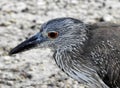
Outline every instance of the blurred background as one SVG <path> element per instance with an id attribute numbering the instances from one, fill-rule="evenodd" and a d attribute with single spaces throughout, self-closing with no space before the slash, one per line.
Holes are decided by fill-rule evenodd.
<path id="1" fill-rule="evenodd" d="M 0 88 L 84 88 L 84 85 L 80 84 L 76 81 L 72 79 L 69 77 L 59 69 L 55 63 L 54 59 L 51 59 L 52 55 L 52 52 L 48 49 L 34 49 L 18 54 L 11 56 L 8 55 L 8 52 L 14 47 L 18 44 L 23 41 L 27 38 L 39 31 L 41 24 L 51 19 L 59 17 L 71 17 L 79 19 L 86 23 L 105 22 L 110 22 L 119 24 L 120 22 L 120 0 L 0 0 Z"/>

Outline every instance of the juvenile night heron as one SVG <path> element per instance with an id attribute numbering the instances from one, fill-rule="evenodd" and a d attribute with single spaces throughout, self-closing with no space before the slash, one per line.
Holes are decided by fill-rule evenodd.
<path id="1" fill-rule="evenodd" d="M 50 47 L 54 53 L 53 57 L 55 60 L 58 66 L 67 74 L 81 83 L 86 85 L 90 88 L 120 88 L 120 27 L 119 25 L 99 23 L 89 25 L 82 22 L 82 21 L 72 18 L 59 18 L 48 21 L 41 26 L 40 32 L 20 44 L 10 51 L 10 54 L 13 54 L 27 50 L 38 45 L 42 47 Z"/>

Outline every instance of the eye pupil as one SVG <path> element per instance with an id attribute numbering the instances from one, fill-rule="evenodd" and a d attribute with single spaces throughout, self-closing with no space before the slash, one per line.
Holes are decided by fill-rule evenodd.
<path id="1" fill-rule="evenodd" d="M 57 37 L 58 36 L 58 32 L 49 32 L 48 35 L 49 38 L 53 38 L 53 39 Z"/>

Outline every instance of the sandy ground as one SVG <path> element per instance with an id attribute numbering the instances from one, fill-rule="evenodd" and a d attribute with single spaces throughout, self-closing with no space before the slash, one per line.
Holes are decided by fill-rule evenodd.
<path id="1" fill-rule="evenodd" d="M 29 51 L 11 56 L 8 55 L 8 52 L 14 47 L 21 42 L 35 33 L 39 31 L 41 24 L 51 19 L 59 17 L 73 17 L 81 20 L 88 23 L 92 23 L 99 22 L 103 21 L 108 22 L 120 23 L 120 0 L 0 0 L 0 88 L 85 88 L 80 84 L 74 80 L 69 77 L 58 68 L 53 59 L 51 59 L 52 54 L 50 50 L 51 49 L 33 49 Z"/>

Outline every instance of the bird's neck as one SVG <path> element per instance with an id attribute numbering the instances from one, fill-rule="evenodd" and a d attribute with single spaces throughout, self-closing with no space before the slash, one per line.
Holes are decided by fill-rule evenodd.
<path id="1" fill-rule="evenodd" d="M 82 48 L 80 44 L 76 44 L 73 46 L 69 46 L 63 49 L 61 48 L 57 49 L 55 53 L 54 54 L 54 58 L 57 64 L 62 70 L 63 71 L 67 74 L 81 83 L 84 84 L 89 83 L 87 84 L 91 87 L 89 88 L 108 88 L 102 81 L 99 77 L 94 69 L 94 67 L 90 61 L 82 55 L 84 51 L 83 50 L 83 46 Z"/>
<path id="2" fill-rule="evenodd" d="M 83 48 L 80 44 L 75 44 L 77 45 L 69 46 L 65 47 L 64 49 L 62 48 L 57 49 L 55 53 L 54 54 L 54 58 L 57 64 L 62 70 L 66 70 L 68 68 L 72 68 L 70 67 L 75 66 L 78 65 L 76 66 L 80 65 L 82 66 L 83 65 L 90 66 L 91 64 L 89 60 L 82 55 L 84 51 L 83 51 L 82 47 Z"/>

